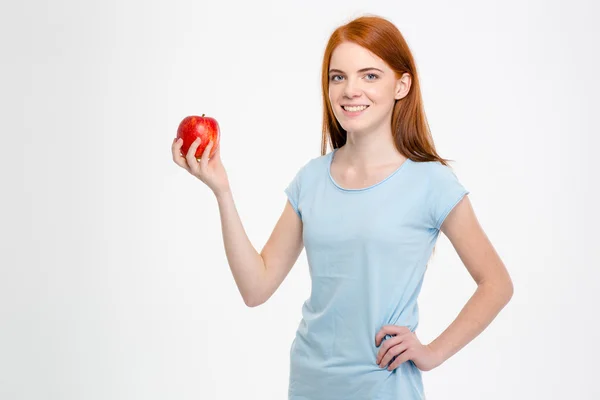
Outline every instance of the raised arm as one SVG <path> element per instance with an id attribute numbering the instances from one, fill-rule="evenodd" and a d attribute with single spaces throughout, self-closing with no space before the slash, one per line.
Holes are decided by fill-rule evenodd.
<path id="1" fill-rule="evenodd" d="M 213 157 L 209 159 L 212 143 L 206 147 L 199 162 L 194 156 L 200 140 L 191 145 L 185 157 L 181 154 L 182 142 L 174 140 L 172 147 L 173 161 L 207 185 L 215 194 L 219 208 L 223 239 L 227 260 L 239 291 L 246 305 L 254 308 L 268 300 L 280 285 L 295 263 L 303 247 L 302 236 L 302 222 L 288 201 L 269 239 L 260 254 L 256 250 L 248 238 L 235 205 L 225 169 L 220 158 L 220 148 L 216 150 Z"/>

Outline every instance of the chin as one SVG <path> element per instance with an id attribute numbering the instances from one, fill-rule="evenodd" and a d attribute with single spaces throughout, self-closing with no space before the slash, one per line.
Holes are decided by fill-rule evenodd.
<path id="1" fill-rule="evenodd" d="M 343 124 L 341 124 L 345 131 L 355 133 L 353 134 L 360 133 L 365 130 L 368 126 L 368 124 L 363 122 L 353 121 L 349 122 L 347 122 Z"/>

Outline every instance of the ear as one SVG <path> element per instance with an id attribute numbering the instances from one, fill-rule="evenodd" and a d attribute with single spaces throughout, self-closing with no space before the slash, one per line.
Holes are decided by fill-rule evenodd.
<path id="1" fill-rule="evenodd" d="M 398 100 L 404 98 L 408 93 L 410 89 L 412 80 L 411 81 L 411 77 L 409 73 L 404 73 L 401 78 L 396 81 L 395 92 L 395 99 Z"/>

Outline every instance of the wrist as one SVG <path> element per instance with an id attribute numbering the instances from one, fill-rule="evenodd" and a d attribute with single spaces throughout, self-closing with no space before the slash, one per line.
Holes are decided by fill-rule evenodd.
<path id="1" fill-rule="evenodd" d="M 438 342 L 437 344 L 435 340 L 434 341 L 428 344 L 427 346 L 433 353 L 437 361 L 438 366 L 445 362 L 447 358 L 445 353 L 442 348 L 441 349 Z"/>
<path id="2" fill-rule="evenodd" d="M 232 196 L 231 190 L 229 188 L 227 189 L 218 191 L 214 191 L 215 196 L 218 202 L 222 201 L 231 198 Z"/>

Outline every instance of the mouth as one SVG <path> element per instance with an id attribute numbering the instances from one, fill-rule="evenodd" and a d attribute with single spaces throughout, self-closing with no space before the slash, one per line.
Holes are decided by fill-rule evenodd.
<path id="1" fill-rule="evenodd" d="M 361 114 L 370 106 L 366 105 L 361 105 L 359 106 L 341 106 L 342 109 L 345 115 L 350 116 L 356 116 Z"/>

